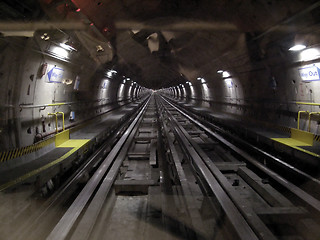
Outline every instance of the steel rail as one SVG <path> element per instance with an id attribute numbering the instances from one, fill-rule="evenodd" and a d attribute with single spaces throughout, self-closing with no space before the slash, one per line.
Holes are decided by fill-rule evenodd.
<path id="1" fill-rule="evenodd" d="M 216 125 L 213 124 L 209 122 L 205 122 L 204 124 L 212 129 L 213 129 L 217 131 L 225 136 L 229 137 L 247 147 L 248 147 L 264 157 L 273 161 L 286 169 L 291 171 L 309 181 L 308 184 L 312 183 L 314 185 L 312 186 L 320 187 L 320 180 L 317 179 L 308 174 L 293 166 L 289 164 L 269 153 L 255 146 L 224 130 Z M 193 113 L 189 113 L 180 106 L 173 104 L 183 112 L 190 115 L 194 118 L 199 119 L 203 124 L 203 121 L 201 121 L 200 117 Z"/>
<path id="2" fill-rule="evenodd" d="M 120 150 L 127 140 L 131 132 L 135 126 L 149 102 L 150 97 L 140 112 L 134 121 L 133 121 L 120 139 L 115 146 L 104 160 L 101 165 L 80 193 L 54 228 L 51 232 L 46 239 L 49 240 L 61 240 L 66 238 L 74 224 L 85 207 L 95 190 L 98 185 L 119 153 L 119 149 Z"/>
<path id="3" fill-rule="evenodd" d="M 268 159 L 276 163 L 290 171 L 296 174 L 300 177 L 302 177 L 306 180 L 310 182 L 307 183 L 311 184 L 316 187 L 320 187 L 320 180 L 317 179 L 308 174 L 293 166 L 289 164 L 269 153 L 247 142 L 232 134 L 213 124 L 209 122 L 205 122 L 204 124 L 209 127 L 230 138 L 231 138 L 237 142 L 238 142 L 254 151 L 267 159 Z M 203 121 L 201 121 L 200 117 L 193 113 L 189 113 L 180 106 L 177 106 L 175 103 L 174 105 L 182 111 L 190 115 L 194 118 L 199 119 L 203 124 Z M 308 193 L 311 195 L 313 194 Z"/>
<path id="4" fill-rule="evenodd" d="M 199 173 L 205 180 L 227 217 L 233 229 L 237 235 L 238 239 L 244 239 L 242 240 L 253 239 L 258 239 L 257 235 L 254 232 L 231 199 L 222 187 L 212 172 L 209 169 L 207 165 L 211 163 L 205 163 L 205 160 L 199 154 L 192 145 L 192 144 L 187 138 L 185 134 L 179 125 L 176 119 L 167 110 L 168 116 L 172 125 L 172 129 L 175 133 L 187 153 L 196 167 Z"/>
<path id="5" fill-rule="evenodd" d="M 278 174 L 268 168 L 256 160 L 252 157 L 246 152 L 228 141 L 219 134 L 214 132 L 210 129 L 188 115 L 165 99 L 163 98 L 166 102 L 174 108 L 189 120 L 194 123 L 203 130 L 209 135 L 213 138 L 217 140 L 221 143 L 226 146 L 239 156 L 240 156 L 255 167 L 261 171 L 266 174 L 283 187 L 291 192 L 302 201 L 314 210 L 316 210 L 319 215 L 320 213 L 320 201 L 301 189 L 284 178 Z"/>
<path id="6" fill-rule="evenodd" d="M 109 150 L 106 150 L 115 143 L 118 138 L 117 136 L 113 136 L 109 139 L 98 148 L 79 169 L 77 169 L 67 181 L 61 186 L 59 190 L 52 195 L 42 206 L 41 212 L 34 216 L 14 233 L 12 235 L 10 238 L 15 240 L 24 238 L 28 231 L 30 232 L 32 228 L 36 227 L 43 219 L 41 218 L 45 218 L 47 213 L 49 213 L 50 209 L 55 206 L 60 202 L 66 199 L 65 198 L 73 193 L 72 187 L 77 183 L 84 173 L 91 171 L 94 166 L 99 164 L 106 156 Z M 120 129 L 125 129 L 129 125 L 125 123 L 115 129 L 121 131 Z M 114 129 L 111 133 L 112 136 L 116 133 Z"/>
<path id="7" fill-rule="evenodd" d="M 189 217 L 188 222 L 191 226 L 196 226 L 195 219 L 201 219 L 199 212 L 193 210 L 195 200 L 193 194 L 192 196 L 191 188 L 179 158 L 179 155 L 174 144 L 174 140 L 170 137 L 168 128 L 164 122 L 163 115 L 159 113 L 159 122 L 161 123 L 162 131 L 166 140 L 167 146 L 171 154 L 173 161 L 174 166 L 177 173 L 179 182 L 181 185 L 181 195 L 183 198 L 183 202 L 187 211 Z"/>
<path id="8" fill-rule="evenodd" d="M 93 229 L 99 214 L 107 196 L 117 176 L 119 170 L 126 156 L 132 141 L 142 120 L 143 116 L 148 105 L 149 100 L 136 118 L 134 122 L 134 127 L 131 131 L 125 143 L 121 148 L 120 152 L 117 156 L 106 176 L 105 176 L 103 181 L 89 205 L 72 235 L 71 240 L 83 240 L 90 239 L 90 235 Z"/>
<path id="9" fill-rule="evenodd" d="M 257 215 L 247 201 L 243 200 L 238 192 L 234 190 L 234 189 L 226 179 L 219 169 L 212 161 L 208 156 L 199 146 L 192 138 L 188 132 L 184 128 L 179 126 L 180 129 L 184 137 L 190 142 L 192 146 L 196 151 L 202 159 L 202 160 L 208 168 L 224 190 L 238 209 L 239 211 L 244 217 L 249 225 L 258 237 L 260 239 L 276 240 L 276 239 L 272 232 L 271 232 Z M 173 119 L 178 126 L 178 123 L 174 116 Z"/>

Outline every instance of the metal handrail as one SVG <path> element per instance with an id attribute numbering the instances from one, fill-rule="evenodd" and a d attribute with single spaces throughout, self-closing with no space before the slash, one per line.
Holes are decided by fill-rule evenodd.
<path id="1" fill-rule="evenodd" d="M 57 113 L 48 113 L 48 115 L 54 115 L 55 116 L 55 120 L 56 124 L 55 125 L 56 129 L 56 133 L 58 133 L 58 126 Z"/>
<path id="2" fill-rule="evenodd" d="M 65 119 L 64 115 L 65 117 L 64 112 L 56 112 L 56 114 L 62 114 L 63 126 L 63 132 L 65 129 Z"/>
<path id="3" fill-rule="evenodd" d="M 309 105 L 316 106 L 320 106 L 320 103 L 316 103 L 304 102 L 296 102 L 296 104 L 301 105 Z"/>
<path id="4" fill-rule="evenodd" d="M 37 105 L 25 104 L 21 104 L 19 105 L 20 109 L 20 112 L 22 109 L 39 108 L 43 108 L 40 110 L 44 110 L 47 107 L 58 106 L 69 105 L 80 104 L 92 102 L 98 102 L 110 100 L 109 98 L 101 98 L 103 99 L 91 100 L 93 101 L 77 102 L 62 102 L 58 103 L 44 104 Z"/>
<path id="5" fill-rule="evenodd" d="M 299 111 L 298 113 L 297 124 L 297 128 L 299 131 L 300 127 L 300 117 L 301 113 L 310 113 L 307 111 Z"/>
<path id="6" fill-rule="evenodd" d="M 320 114 L 320 112 L 310 112 L 308 118 L 308 132 L 312 131 L 311 130 L 311 115 L 313 115 Z"/>

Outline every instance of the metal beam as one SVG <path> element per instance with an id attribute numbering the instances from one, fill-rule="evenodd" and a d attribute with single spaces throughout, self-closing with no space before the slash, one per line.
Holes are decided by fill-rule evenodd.
<path id="1" fill-rule="evenodd" d="M 239 31 L 235 25 L 227 22 L 219 22 L 197 21 L 181 21 L 177 22 L 160 24 L 158 23 L 156 24 L 139 22 L 131 21 L 120 20 L 115 22 L 115 26 L 117 30 L 138 30 L 142 29 L 146 30 L 163 31 L 224 31 L 222 32 L 229 31 Z"/>
<path id="2" fill-rule="evenodd" d="M 64 22 L 30 22 L 26 23 L 22 22 L 0 22 L 0 32 L 2 32 L 5 36 L 6 34 L 4 33 L 21 32 L 30 32 L 38 30 L 62 29 L 69 30 L 86 30 L 88 26 L 83 23 L 79 21 L 74 21 L 66 22 L 68 21 Z"/>

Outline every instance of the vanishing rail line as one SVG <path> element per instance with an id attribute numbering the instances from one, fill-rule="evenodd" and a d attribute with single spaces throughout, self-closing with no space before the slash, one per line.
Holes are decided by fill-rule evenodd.
<path id="1" fill-rule="evenodd" d="M 246 239 L 317 239 L 320 235 L 320 201 L 256 160 L 252 155 L 224 138 L 213 128 L 198 121 L 195 116 L 190 115 L 178 108 L 160 95 L 153 94 L 137 114 L 129 122 L 126 129 L 121 131 L 121 138 L 110 147 L 110 142 L 105 143 L 84 165 L 96 170 L 77 194 L 73 193 L 77 187 L 70 183 L 66 184 L 47 205 L 42 214 L 36 218 L 30 218 L 35 224 L 25 224 L 11 239 L 23 239 L 35 239 L 61 240 L 66 239 L 76 240 L 95 239 Z M 75 181 L 79 182 L 88 170 L 84 168 L 74 174 Z M 60 211 L 59 217 L 45 218 L 53 211 Z M 49 221 L 49 223 L 37 228 L 38 221 Z M 61 204 L 66 197 L 70 200 L 69 204 Z M 301 175 L 312 180 L 309 175 Z M 313 185 L 317 187 L 317 180 Z"/>
<path id="2" fill-rule="evenodd" d="M 320 234 L 316 227 L 309 226 L 319 226 L 320 201 L 295 185 L 291 183 L 278 174 L 269 169 L 251 156 L 250 152 L 246 152 L 225 139 L 218 133 L 213 131 L 185 113 L 166 100 L 162 98 L 162 103 L 170 123 L 181 148 L 187 156 L 197 174 L 199 179 L 207 189 L 206 191 L 213 196 L 219 203 L 238 236 L 234 239 L 253 239 L 252 235 L 245 236 L 240 230 L 244 230 L 243 219 L 247 223 L 254 232 L 257 239 L 277 239 L 288 235 L 302 238 L 303 239 L 312 239 Z M 252 234 L 247 227 L 246 234 Z M 236 221 L 237 213 L 241 214 Z M 223 189 L 216 189 L 217 185 Z M 282 230 L 280 226 L 285 226 Z"/>

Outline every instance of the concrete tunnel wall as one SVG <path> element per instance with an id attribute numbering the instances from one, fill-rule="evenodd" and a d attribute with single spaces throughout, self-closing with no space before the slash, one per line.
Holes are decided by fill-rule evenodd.
<path id="1" fill-rule="evenodd" d="M 147 90 L 129 81 L 124 81 L 122 76 L 106 77 L 106 70 L 102 71 L 104 62 L 100 62 L 93 58 L 85 47 L 81 46 L 77 52 L 69 52 L 69 57 L 63 58 L 49 53 L 50 43 L 37 39 L 37 33 L 33 38 L 21 37 L 7 37 L 5 44 L 1 43 L 0 71 L 1 75 L 0 88 L 1 113 L 0 132 L 0 149 L 4 150 L 27 146 L 36 142 L 55 132 L 55 116 L 48 115 L 49 113 L 64 112 L 65 116 L 65 126 L 68 127 L 81 121 L 101 114 L 110 108 L 110 104 L 117 104 L 121 102 L 133 101 L 145 94 Z M 55 74 L 62 74 L 62 76 L 51 75 L 51 81 L 48 74 L 53 68 L 58 69 Z M 62 119 L 61 114 L 58 118 L 58 128 L 62 130 Z M 56 103 L 68 103 L 65 105 L 47 106 Z M 105 60 L 110 61 L 112 56 L 108 56 Z M 62 51 L 59 46 L 53 46 Z"/>
<path id="2" fill-rule="evenodd" d="M 55 131 L 55 123 L 54 116 L 48 116 L 48 113 L 60 111 L 65 113 L 67 127 L 74 122 L 68 118 L 73 111 L 77 122 L 102 113 L 109 107 L 105 104 L 117 101 L 134 100 L 147 90 L 130 81 L 125 81 L 121 78 L 108 79 L 104 72 L 98 71 L 100 64 L 89 58 L 82 58 L 83 55 L 87 55 L 86 49 L 82 49 L 81 53 L 71 57 L 69 62 L 35 51 L 36 40 L 32 38 L 9 38 L 6 45 L 2 46 L 1 63 L 1 102 L 5 104 L 1 106 L 2 117 L 1 122 L 1 149 L 5 149 L 29 145 Z M 286 52 L 278 62 L 272 66 L 240 73 L 232 69 L 220 68 L 228 72 L 230 76 L 224 76 L 215 69 L 201 76 L 202 80 L 196 80 L 170 88 L 166 92 L 173 97 L 195 105 L 209 107 L 215 112 L 233 114 L 247 118 L 267 121 L 290 127 L 297 127 L 297 112 L 302 109 L 311 112 L 320 111 L 317 106 L 296 105 L 295 101 L 320 102 L 320 90 L 319 81 L 303 81 L 298 73 L 303 59 L 304 51 L 300 52 Z M 72 84 L 49 82 L 47 74 L 54 66 L 63 69 L 63 79 L 72 79 Z M 30 106 L 57 103 L 70 101 L 71 105 L 40 108 L 24 108 Z M 313 117 L 310 131 L 319 135 L 319 118 Z M 301 128 L 307 130 L 308 122 L 306 116 L 302 116 Z M 44 64 L 47 64 L 45 73 L 41 76 L 41 71 Z M 249 53 L 240 57 L 250 59 Z M 61 119 L 57 125 L 62 128 Z M 319 52 L 319 47 L 314 49 Z M 234 52 L 232 57 L 237 57 Z M 274 55 L 270 60 L 274 59 Z"/>
<path id="3" fill-rule="evenodd" d="M 108 77 L 108 71 L 112 70 L 113 51 L 105 42 L 93 39 L 80 32 L 70 32 L 62 34 L 61 39 L 70 38 L 76 42 L 77 51 L 68 51 L 68 57 L 61 57 L 52 54 L 53 48 L 60 45 L 40 39 L 44 31 L 38 31 L 31 37 L 7 37 L 0 44 L 1 57 L 0 62 L 0 103 L 1 118 L 0 125 L 0 149 L 9 149 L 29 145 L 55 132 L 55 119 L 47 114 L 54 112 L 64 112 L 66 117 L 66 127 L 88 118 L 101 114 L 109 108 L 108 104 L 123 101 L 132 101 L 150 91 L 122 74 L 112 74 Z M 298 34 L 287 36 L 283 33 L 275 32 L 252 42 L 250 33 L 236 32 L 231 37 L 226 33 L 220 33 L 219 37 L 211 36 L 216 44 L 200 57 L 190 59 L 189 69 L 180 66 L 181 75 L 187 76 L 184 83 L 172 81 L 172 87 L 161 90 L 174 98 L 197 106 L 208 107 L 215 113 L 228 114 L 244 121 L 263 121 L 289 127 L 297 127 L 297 111 L 319 112 L 319 106 L 301 105 L 295 102 L 320 103 L 320 81 L 302 79 L 300 75 L 300 68 L 319 68 L 320 49 L 318 45 L 319 39 L 318 34 L 302 33 L 303 28 Z M 298 36 L 308 43 L 306 50 L 292 52 L 287 50 Z M 61 69 L 63 76 L 57 83 L 49 82 L 48 73 L 55 67 Z M 320 117 L 314 114 L 311 120 L 311 133 L 320 134 Z M 308 115 L 302 115 L 300 129 L 308 130 Z M 209 45 L 194 41 L 194 50 Z M 62 102 L 69 104 L 58 106 L 45 106 L 43 105 Z M 75 116 L 75 121 L 68 119 L 73 112 Z M 204 34 L 202 41 L 206 40 L 208 36 Z M 61 130 L 61 116 L 58 124 Z M 105 51 L 97 51 L 99 46 Z"/>
<path id="4" fill-rule="evenodd" d="M 222 58 L 212 64 L 211 70 L 206 69 L 206 74 L 201 74 L 199 70 L 198 78 L 194 78 L 181 84 L 162 90 L 167 95 L 181 101 L 203 107 L 209 107 L 214 113 L 223 114 L 230 114 L 243 121 L 253 121 L 257 123 L 261 121 L 278 125 L 297 128 L 297 121 L 298 111 L 319 112 L 319 106 L 297 104 L 297 102 L 314 103 L 320 103 L 320 81 L 306 80 L 302 78 L 300 73 L 303 68 L 313 68 L 319 65 L 318 61 L 320 54 L 320 48 L 316 45 L 311 45 L 307 49 L 294 52 L 269 44 L 265 49 L 263 60 L 256 59 L 252 57 L 253 54 L 247 44 L 245 42 L 230 49 Z M 320 119 L 319 115 L 312 115 L 310 127 L 311 132 L 318 135 L 320 134 Z M 308 114 L 301 114 L 300 129 L 308 131 Z M 228 67 L 226 63 L 233 61 L 236 59 L 241 59 L 238 64 L 238 67 Z M 183 85 L 185 91 L 181 91 Z"/>

